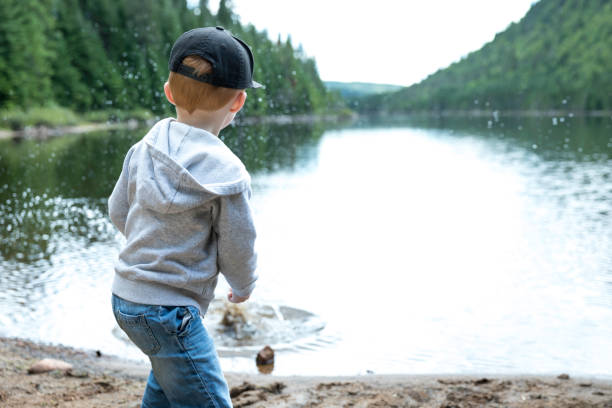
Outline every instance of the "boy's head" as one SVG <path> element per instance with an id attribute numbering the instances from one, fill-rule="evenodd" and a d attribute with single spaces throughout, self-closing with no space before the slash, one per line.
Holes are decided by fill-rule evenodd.
<path id="1" fill-rule="evenodd" d="M 190 113 L 197 109 L 208 111 L 215 111 L 225 106 L 246 88 L 256 88 L 262 86 L 252 79 L 253 69 L 253 55 L 247 44 L 232 35 L 221 27 L 206 27 L 191 30 L 181 35 L 172 47 L 169 63 L 170 74 L 168 84 L 175 105 L 186 110 Z"/>

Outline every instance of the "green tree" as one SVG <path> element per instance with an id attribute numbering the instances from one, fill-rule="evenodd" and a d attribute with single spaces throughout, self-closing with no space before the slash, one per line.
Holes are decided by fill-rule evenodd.
<path id="1" fill-rule="evenodd" d="M 233 29 L 235 25 L 236 21 L 236 16 L 234 15 L 233 8 L 231 0 L 220 0 L 219 7 L 216 15 L 217 23 L 227 28 Z"/>
<path id="2" fill-rule="evenodd" d="M 0 106 L 5 105 L 25 106 L 46 104 L 51 98 L 52 93 L 50 77 L 52 70 L 53 51 L 46 46 L 47 34 L 51 27 L 53 22 L 48 12 L 50 3 L 48 0 L 3 0 L 0 4 L 0 18 L 2 22 L 0 29 Z"/>
<path id="3" fill-rule="evenodd" d="M 608 74 L 612 59 L 612 3 L 608 0 L 541 0 L 533 5 L 521 22 L 511 24 L 506 30 L 496 35 L 494 40 L 445 69 L 439 70 L 420 83 L 399 91 L 392 95 L 376 95 L 359 102 L 363 110 L 383 110 L 395 112 L 422 110 L 468 109 L 515 110 L 537 109 L 542 110 L 554 109 L 597 110 L 612 109 L 612 76 Z"/>
<path id="4" fill-rule="evenodd" d="M 0 4 L 0 77 L 0 108 L 29 108 L 53 103 L 79 111 L 110 109 L 146 109 L 162 115 L 172 112 L 172 106 L 165 101 L 162 85 L 168 76 L 167 63 L 172 44 L 181 33 L 195 27 L 221 24 L 252 46 L 255 59 L 255 79 L 264 84 L 266 89 L 249 91 L 245 115 L 284 114 L 321 112 L 337 104 L 326 90 L 317 73 L 315 63 L 294 47 L 290 40 L 275 42 L 269 39 L 267 32 L 257 30 L 251 25 L 242 25 L 233 10 L 231 0 L 222 0 L 215 16 L 211 13 L 207 0 L 200 0 L 197 8 L 191 8 L 185 0 L 3 0 Z"/>

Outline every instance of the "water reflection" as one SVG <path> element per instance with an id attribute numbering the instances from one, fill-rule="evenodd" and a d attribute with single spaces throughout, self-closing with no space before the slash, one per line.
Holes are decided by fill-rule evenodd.
<path id="1" fill-rule="evenodd" d="M 573 116 L 555 118 L 545 117 L 505 117 L 496 115 L 492 118 L 486 117 L 402 117 L 370 119 L 355 126 L 369 128 L 376 125 L 387 129 L 391 126 L 416 128 L 442 132 L 447 138 L 450 134 L 454 140 L 471 140 L 487 144 L 487 155 L 491 150 L 502 158 L 504 166 L 514 166 L 529 183 L 526 189 L 529 200 L 554 200 L 557 204 L 554 210 L 560 213 L 572 213 L 590 221 L 586 232 L 595 236 L 602 234 L 607 236 L 611 235 L 612 193 L 611 185 L 612 169 L 612 118 L 602 117 L 577 117 Z"/>
<path id="2" fill-rule="evenodd" d="M 0 256 L 5 260 L 29 263 L 43 259 L 47 260 L 66 242 L 73 241 L 74 245 L 88 245 L 100 241 L 114 240 L 115 230 L 108 222 L 106 215 L 106 201 L 121 170 L 125 152 L 146 133 L 146 129 L 135 130 L 117 130 L 62 137 L 43 142 L 30 140 L 0 142 Z M 323 131 L 320 125 L 288 125 L 279 127 L 262 126 L 232 127 L 223 133 L 223 139 L 234 152 L 242 158 L 249 170 L 253 173 L 295 168 L 311 158 Z"/>
<path id="3" fill-rule="evenodd" d="M 285 306 L 314 313 L 310 330 L 295 334 L 307 324 L 269 326 L 287 346 L 274 370 L 279 374 L 354 374 L 370 369 L 379 372 L 547 372 L 572 369 L 585 374 L 609 373 L 612 308 L 612 196 L 610 119 L 557 119 L 499 119 L 422 120 L 357 124 L 352 128 L 329 131 L 317 126 L 249 127 L 227 129 L 224 139 L 253 172 L 254 205 L 259 227 L 262 279 L 255 296 L 260 305 Z M 113 260 L 121 240 L 106 218 L 106 199 L 121 168 L 125 151 L 144 134 L 145 129 L 70 136 L 45 142 L 0 143 L 0 231 L 1 247 L 0 304 L 0 328 L 14 334 L 130 355 L 112 335 L 114 322 L 107 308 Z M 252 358 L 224 360 L 226 369 L 254 371 Z M 245 347 L 231 339 L 217 341 L 227 353 Z M 77 334 L 71 322 L 77 319 L 83 327 Z M 211 311 L 208 323 L 222 320 Z"/>
<path id="4" fill-rule="evenodd" d="M 115 234 L 114 228 L 107 222 L 104 208 L 105 204 L 102 200 L 68 199 L 57 197 L 50 198 L 47 194 L 35 195 L 29 190 L 25 190 L 19 197 L 14 195 L 0 204 L 0 214 L 8 214 L 0 219 L 0 226 L 3 230 L 0 239 L 2 246 L 2 256 L 4 260 L 11 260 L 23 263 L 30 263 L 42 260 L 49 260 L 51 255 L 63 249 L 68 245 L 76 247 L 86 246 L 99 241 L 109 241 Z"/>
<path id="5" fill-rule="evenodd" d="M 326 126 L 318 123 L 277 126 L 271 125 L 243 126 L 231 127 L 224 130 L 221 135 L 222 140 L 227 144 L 230 149 L 242 159 L 250 173 L 270 172 L 283 170 L 288 171 L 304 166 L 316 157 L 316 149 Z"/>
<path id="6" fill-rule="evenodd" d="M 425 116 L 368 118 L 355 124 L 356 128 L 362 127 L 366 128 L 377 127 L 385 128 L 396 127 L 413 127 L 417 128 L 448 131 L 456 137 L 480 138 L 496 144 L 499 149 L 504 149 L 510 153 L 519 149 L 533 153 L 538 159 L 546 161 L 575 162 L 606 162 L 612 156 L 612 117 L 565 117 L 554 125 L 550 117 L 504 117 L 498 115 L 494 117 L 437 117 Z M 518 159 L 525 159 L 522 155 L 514 156 Z M 609 171 L 605 177 L 610 177 Z"/>
<path id="7" fill-rule="evenodd" d="M 0 334 L 40 339 L 83 347 L 104 349 L 109 353 L 141 358 L 137 350 L 125 349 L 109 337 L 115 324 L 109 317 L 106 309 L 114 259 L 122 238 L 107 218 L 107 199 L 121 170 L 125 154 L 130 146 L 143 137 L 147 129 L 96 132 L 80 135 L 69 135 L 44 141 L 26 140 L 0 142 L 0 271 L 0 308 L 5 312 L 0 318 Z M 285 169 L 291 171 L 307 163 L 312 157 L 323 132 L 323 126 L 306 124 L 275 127 L 264 126 L 232 127 L 224 132 L 223 139 L 242 159 L 253 174 Z M 80 330 L 75 332 L 71 321 L 79 320 Z M 93 309 L 97 318 L 91 319 Z"/>

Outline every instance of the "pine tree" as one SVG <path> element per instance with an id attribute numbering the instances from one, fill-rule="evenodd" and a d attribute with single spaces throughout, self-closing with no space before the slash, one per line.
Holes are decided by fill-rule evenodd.
<path id="1" fill-rule="evenodd" d="M 0 92 L 0 108 L 26 108 L 54 103 L 80 111 L 115 108 L 130 109 L 145 108 L 159 114 L 171 113 L 172 109 L 163 96 L 163 84 L 168 76 L 167 62 L 172 44 L 181 33 L 199 26 L 222 25 L 251 46 L 255 59 L 254 78 L 265 85 L 265 89 L 249 91 L 245 114 L 252 115 L 303 113 L 323 111 L 329 102 L 313 61 L 305 57 L 301 50 L 296 52 L 290 40 L 273 42 L 265 31 L 258 31 L 251 25 L 242 26 L 233 11 L 231 0 L 222 0 L 216 15 L 212 15 L 207 0 L 199 0 L 199 13 L 189 7 L 186 0 L 2 0 L 0 4 Z"/>
<path id="2" fill-rule="evenodd" d="M 25 106 L 46 104 L 51 98 L 51 61 L 54 53 L 46 46 L 46 34 L 53 23 L 49 15 L 49 0 L 3 0 L 0 4 L 0 16 L 2 23 L 0 30 L 0 59 L 4 62 L 0 63 L 0 106 L 7 105 Z"/>
<path id="3" fill-rule="evenodd" d="M 198 23 L 200 27 L 210 26 L 214 24 L 214 17 L 211 13 L 208 0 L 199 0 L 199 14 L 200 12 Z"/>
<path id="4" fill-rule="evenodd" d="M 229 29 L 234 29 L 235 24 L 236 22 L 236 18 L 233 12 L 232 8 L 233 8 L 231 0 L 220 0 L 219 7 L 216 16 L 217 23 L 222 26 Z"/>
<path id="5" fill-rule="evenodd" d="M 61 0 L 56 2 L 57 10 L 57 28 L 63 37 L 66 54 L 58 55 L 55 64 L 56 79 L 61 80 L 62 70 L 63 65 L 70 65 L 80 73 L 80 81 L 69 87 L 68 99 L 72 98 L 74 102 L 70 105 L 81 112 L 90 109 L 102 109 L 107 107 L 111 104 L 121 85 L 119 76 L 107 56 L 102 42 L 91 21 L 85 18 L 77 0 Z"/>

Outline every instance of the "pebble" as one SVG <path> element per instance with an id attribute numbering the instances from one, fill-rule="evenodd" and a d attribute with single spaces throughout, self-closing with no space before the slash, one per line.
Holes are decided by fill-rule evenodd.
<path id="1" fill-rule="evenodd" d="M 66 375 L 77 378 L 85 378 L 89 377 L 89 373 L 87 371 L 81 370 L 70 370 L 66 372 Z"/>

